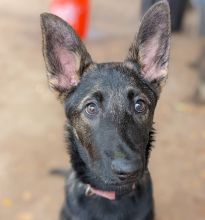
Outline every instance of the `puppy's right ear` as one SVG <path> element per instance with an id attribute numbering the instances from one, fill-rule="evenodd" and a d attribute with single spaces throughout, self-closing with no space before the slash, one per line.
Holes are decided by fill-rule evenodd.
<path id="1" fill-rule="evenodd" d="M 89 66 L 92 62 L 91 58 L 86 49 L 84 45 L 70 25 L 60 18 L 54 15 L 47 13 L 43 13 L 41 16 L 41 25 L 43 41 L 43 53 L 46 66 L 48 73 L 48 77 L 49 85 L 60 94 L 64 92 L 68 91 L 72 88 L 77 85 L 83 72 L 85 68 Z"/>

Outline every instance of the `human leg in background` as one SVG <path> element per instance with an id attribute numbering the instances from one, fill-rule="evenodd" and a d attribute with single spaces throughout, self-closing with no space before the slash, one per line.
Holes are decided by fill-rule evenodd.
<path id="1" fill-rule="evenodd" d="M 205 1 L 203 0 L 194 0 L 192 1 L 194 5 L 195 6 L 196 6 L 198 13 L 198 19 L 199 37 L 199 44 L 201 49 L 200 54 L 200 56 L 197 62 L 195 63 L 197 63 L 196 67 L 198 71 L 198 81 L 196 89 L 194 95 L 194 100 L 198 103 L 205 104 Z"/>

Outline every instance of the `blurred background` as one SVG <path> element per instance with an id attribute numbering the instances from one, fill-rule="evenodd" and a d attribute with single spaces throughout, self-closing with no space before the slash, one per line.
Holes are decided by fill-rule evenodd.
<path id="1" fill-rule="evenodd" d="M 58 214 L 63 201 L 64 179 L 48 174 L 52 168 L 67 168 L 69 164 L 69 159 L 66 152 L 63 134 L 64 116 L 63 108 L 48 89 L 41 49 L 41 37 L 39 19 L 40 13 L 52 10 L 53 5 L 48 0 L 22 0 L 18 1 L 10 0 L 0 0 L 0 69 L 1 73 L 0 80 L 0 220 L 54 220 L 58 218 Z M 171 57 L 169 76 L 168 82 L 162 93 L 156 112 L 155 118 L 157 131 L 155 147 L 152 153 L 149 165 L 153 179 L 156 214 L 158 220 L 205 220 L 205 105 L 201 103 L 205 100 L 204 80 L 205 68 L 203 45 L 203 13 L 197 5 L 204 0 L 194 0 L 194 5 L 189 2 L 183 10 L 185 11 L 181 27 L 179 23 L 172 36 Z M 123 60 L 139 24 L 141 13 L 141 0 L 91 0 L 89 7 L 89 20 L 87 26 L 87 34 L 83 32 L 85 42 L 90 53 L 95 61 L 100 62 Z M 144 10 L 148 6 L 142 6 Z"/>

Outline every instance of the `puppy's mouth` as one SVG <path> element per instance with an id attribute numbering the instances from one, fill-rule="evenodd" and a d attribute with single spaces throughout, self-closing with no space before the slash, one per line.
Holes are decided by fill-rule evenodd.
<path id="1" fill-rule="evenodd" d="M 87 186 L 86 193 L 87 196 L 91 196 L 94 195 L 102 197 L 112 201 L 113 200 L 119 199 L 125 195 L 129 194 L 130 193 L 135 190 L 136 186 L 136 183 L 132 183 L 134 184 L 127 186 L 122 187 L 124 188 L 116 188 L 116 190 L 114 191 L 108 191 L 100 190 L 90 186 L 90 185 Z"/>

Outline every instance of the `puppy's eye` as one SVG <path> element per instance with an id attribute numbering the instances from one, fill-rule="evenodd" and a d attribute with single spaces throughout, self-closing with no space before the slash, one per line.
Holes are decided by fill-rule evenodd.
<path id="1" fill-rule="evenodd" d="M 88 115 L 96 115 L 99 111 L 99 109 L 96 103 L 92 102 L 90 104 L 89 102 L 86 106 L 85 111 Z"/>
<path id="2" fill-rule="evenodd" d="M 135 110 L 137 113 L 141 113 L 145 112 L 147 106 L 146 105 L 145 101 L 141 99 L 138 99 L 135 103 Z"/>

